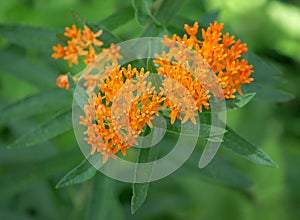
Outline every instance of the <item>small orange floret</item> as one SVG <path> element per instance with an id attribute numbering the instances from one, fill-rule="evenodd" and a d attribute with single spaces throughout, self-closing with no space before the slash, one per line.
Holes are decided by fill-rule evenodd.
<path id="1" fill-rule="evenodd" d="M 95 50 L 94 46 L 102 46 L 103 42 L 97 39 L 104 31 L 100 30 L 96 33 L 92 32 L 88 26 L 84 26 L 84 30 L 78 29 L 75 24 L 71 27 L 66 27 L 64 35 L 71 39 L 67 43 L 68 45 L 64 47 L 59 44 L 57 46 L 53 46 L 54 53 L 52 55 L 53 59 L 58 59 L 62 58 L 65 60 L 67 60 L 70 67 L 74 64 L 78 64 L 78 56 L 86 56 L 86 59 L 83 61 L 87 64 L 91 63 L 95 57 Z M 87 46 L 88 48 L 89 51 L 87 51 Z"/>
<path id="2" fill-rule="evenodd" d="M 57 45 L 52 47 L 52 49 L 53 49 L 55 53 L 52 54 L 52 57 L 55 59 L 59 59 L 65 56 L 65 52 L 64 48 L 61 44 L 57 44 Z"/>
<path id="3" fill-rule="evenodd" d="M 68 81 L 68 78 L 66 74 L 65 74 L 58 76 L 58 77 L 56 81 L 57 86 L 60 88 L 64 88 L 68 90 L 70 89 Z"/>
<path id="4" fill-rule="evenodd" d="M 196 35 L 198 32 L 199 25 L 198 22 L 194 22 L 193 27 L 191 27 L 186 24 L 185 23 L 184 28 L 189 35 Z"/>
<path id="5" fill-rule="evenodd" d="M 86 54 L 86 59 L 83 61 L 87 64 L 89 64 L 95 61 L 95 51 L 93 46 L 91 44 L 89 47 L 89 52 L 90 53 Z"/>
<path id="6" fill-rule="evenodd" d="M 82 39 L 84 41 L 83 43 L 83 47 L 86 47 L 92 44 L 94 44 L 96 46 L 102 46 L 103 44 L 104 43 L 96 38 L 99 37 L 103 32 L 104 31 L 100 30 L 96 33 L 92 32 L 88 26 L 84 26 L 83 34 Z"/>
<path id="7" fill-rule="evenodd" d="M 241 85 L 250 83 L 253 79 L 249 77 L 253 71 L 252 68 L 245 59 L 241 59 L 241 57 L 247 50 L 247 45 L 240 42 L 240 40 L 235 40 L 235 37 L 230 35 L 229 33 L 223 34 L 222 31 L 225 24 L 216 21 L 206 29 L 202 29 L 202 41 L 198 39 L 196 35 L 198 31 L 199 26 L 197 22 L 194 23 L 192 27 L 185 25 L 184 28 L 189 36 L 185 35 L 181 38 L 175 34 L 170 40 L 167 36 L 163 42 L 166 46 L 170 47 L 170 51 L 172 54 L 167 54 L 166 57 L 174 56 L 174 58 L 178 61 L 178 56 L 176 50 L 176 46 L 172 46 L 172 43 L 165 41 L 174 41 L 178 43 L 178 45 L 183 44 L 190 48 L 192 48 L 203 57 L 215 73 L 222 88 L 224 97 L 228 99 L 235 98 L 234 93 L 238 92 L 238 93 L 242 94 Z"/>
<path id="8" fill-rule="evenodd" d="M 76 64 L 78 64 L 78 56 L 85 56 L 88 52 L 84 50 L 79 46 L 75 43 L 71 41 L 68 41 L 68 45 L 65 49 L 66 56 L 65 54 L 64 58 L 66 61 L 67 59 L 70 67 L 71 67 L 73 63 Z"/>
<path id="9" fill-rule="evenodd" d="M 72 25 L 71 29 L 70 27 L 67 27 L 66 26 L 65 31 L 64 35 L 69 38 L 71 38 L 74 42 L 78 42 L 80 40 L 81 36 L 81 30 L 79 29 L 77 29 L 76 25 Z"/>

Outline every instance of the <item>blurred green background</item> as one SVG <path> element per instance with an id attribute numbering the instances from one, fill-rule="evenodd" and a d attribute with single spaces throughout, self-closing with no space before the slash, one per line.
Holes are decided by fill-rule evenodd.
<path id="1" fill-rule="evenodd" d="M 262 57 L 282 72 L 284 80 L 282 89 L 295 95 L 294 99 L 285 103 L 273 103 L 272 101 L 255 99 L 242 109 L 228 113 L 228 124 L 250 141 L 264 150 L 279 164 L 278 168 L 262 167 L 237 158 L 236 166 L 256 183 L 247 190 L 239 189 L 205 180 L 192 173 L 184 175 L 180 172 L 150 185 L 147 203 L 132 217 L 129 206 L 131 194 L 130 184 L 119 183 L 114 193 L 118 200 L 112 210 L 111 215 L 99 219 L 193 219 L 197 220 L 226 219 L 260 220 L 291 219 L 300 219 L 300 119 L 299 115 L 300 109 L 300 2 L 295 0 L 272 1 L 268 0 L 241 1 L 235 0 L 221 0 L 209 1 L 185 0 L 178 14 L 197 21 L 205 12 L 220 10 L 219 20 L 225 23 L 225 27 L 248 44 L 249 49 Z M 92 186 L 91 180 L 83 184 L 55 190 L 56 183 L 73 167 L 83 159 L 75 139 L 73 132 L 68 132 L 50 141 L 30 149 L 14 150 L 7 150 L 6 146 L 29 129 L 44 119 L 45 115 L 41 114 L 36 117 L 28 119 L 16 120 L 0 125 L 0 179 L 0 220 L 25 219 L 85 219 L 87 206 Z M 12 0 L 0 2 L 0 23 L 19 24 L 34 26 L 42 26 L 60 31 L 74 23 L 70 13 L 72 9 L 77 11 L 90 22 L 97 22 L 126 6 L 131 5 L 131 0 L 114 0 L 108 1 L 85 0 Z M 40 90 L 36 86 L 21 79 L 15 75 L 3 70 L 0 65 L 0 105 L 5 105 L 21 99 Z M 138 37 L 142 32 L 142 28 L 133 20 L 112 32 L 124 39 Z M 8 42 L 0 37 L 0 46 L 4 48 Z M 68 153 L 68 149 L 78 148 L 76 152 Z M 66 162 L 63 168 L 58 165 L 62 160 Z M 54 157 L 61 151 L 60 157 Z M 14 66 L 14 60 L 9 64 Z M 61 72 L 52 74 L 58 76 Z M 30 52 L 27 56 L 33 56 Z M 45 168 L 51 166 L 51 170 Z"/>

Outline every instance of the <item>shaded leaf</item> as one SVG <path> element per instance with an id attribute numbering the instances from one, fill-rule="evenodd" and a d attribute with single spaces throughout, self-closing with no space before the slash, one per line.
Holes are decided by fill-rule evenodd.
<path id="1" fill-rule="evenodd" d="M 152 0 L 142 0 L 144 1 L 137 0 L 133 0 L 132 3 L 133 7 L 135 11 L 135 18 L 138 24 L 139 24 L 142 26 L 144 26 L 149 19 L 153 19 L 153 20 L 156 24 L 157 22 L 153 17 L 151 12 L 152 4 Z"/>
<path id="2" fill-rule="evenodd" d="M 289 101 L 295 97 L 291 94 L 275 87 L 279 86 L 283 81 L 281 72 L 275 68 L 270 64 L 267 63 L 259 57 L 252 53 L 248 52 L 242 56 L 247 59 L 253 67 L 254 73 L 250 76 L 254 78 L 254 80 L 252 83 L 242 86 L 242 90 L 247 93 L 250 92 L 255 92 L 257 98 L 267 101 L 272 102 L 282 102 Z"/>
<path id="3" fill-rule="evenodd" d="M 150 72 L 149 79 L 151 81 L 152 85 L 155 89 L 158 94 L 160 91 L 161 86 L 162 82 L 162 78 L 161 75 L 157 74 L 155 73 L 157 73 L 157 69 L 156 69 L 152 60 L 153 59 L 148 58 L 147 61 L 147 71 L 149 71 Z"/>
<path id="4" fill-rule="evenodd" d="M 70 171 L 60 180 L 56 186 L 56 188 L 60 188 L 65 187 L 71 185 L 78 184 L 86 181 L 90 179 L 96 175 L 97 169 L 90 164 L 87 159 L 85 159 L 78 165 Z"/>
<path id="5" fill-rule="evenodd" d="M 151 73 L 157 73 L 157 70 L 154 64 L 152 59 L 150 58 L 148 58 L 147 61 L 147 71 L 149 71 Z"/>
<path id="6" fill-rule="evenodd" d="M 201 155 L 199 149 L 202 149 L 206 142 L 199 140 L 194 151 L 190 156 L 183 166 L 177 171 L 178 173 L 174 175 L 174 179 L 178 176 L 182 177 L 185 175 L 189 175 L 191 174 L 196 175 L 205 180 L 210 181 L 214 183 L 221 184 L 233 187 L 238 187 L 243 188 L 248 187 L 252 185 L 252 181 L 242 173 L 233 166 L 230 162 L 223 158 L 217 155 L 208 163 L 208 165 L 203 168 L 199 168 L 199 162 Z M 177 141 L 177 136 L 171 133 L 166 133 L 166 134 L 160 144 L 166 147 L 161 147 L 161 151 L 163 155 L 169 152 L 168 148 L 172 148 L 176 145 Z"/>
<path id="7" fill-rule="evenodd" d="M 28 164 L 20 169 L 15 170 L 11 170 L 9 175 L 5 177 L 5 180 L 0 182 L 0 193 L 2 197 L 9 196 L 12 194 L 24 191 L 24 190 L 33 186 L 37 182 L 55 175 L 59 174 L 71 166 L 78 161 L 78 157 L 80 154 L 72 149 L 72 151 L 66 151 L 58 155 L 56 155 L 48 159 L 32 165 Z"/>
<path id="8" fill-rule="evenodd" d="M 152 21 L 147 27 L 142 34 L 142 36 L 146 37 L 157 36 L 163 37 L 164 34 L 168 34 L 168 32 L 166 28 L 176 14 L 176 13 L 182 5 L 183 1 L 179 0 L 163 0 L 159 7 L 154 15 L 154 17 L 159 23 L 159 25 L 156 23 Z"/>
<path id="9" fill-rule="evenodd" d="M 26 48 L 48 53 L 51 51 L 51 47 L 56 44 L 56 36 L 55 36 L 58 31 L 48 29 L 40 27 L 23 26 L 17 25 L 0 24 L 0 36 L 4 38 L 13 44 Z"/>
<path id="10" fill-rule="evenodd" d="M 203 28 L 207 28 L 216 21 L 217 21 L 220 14 L 220 10 L 215 10 L 204 14 L 199 21 L 199 25 Z"/>
<path id="11" fill-rule="evenodd" d="M 73 78 L 73 76 L 69 73 L 67 74 L 68 82 L 70 89 L 71 93 L 74 94 L 76 87 L 77 84 L 76 83 Z"/>
<path id="12" fill-rule="evenodd" d="M 134 214 L 142 205 L 145 201 L 147 197 L 148 190 L 150 183 L 151 182 L 148 182 L 144 183 L 133 183 L 132 187 L 133 193 L 133 195 L 131 201 L 131 213 Z M 158 157 L 160 149 L 160 145 L 158 145 L 154 147 L 142 148 L 139 149 L 139 155 L 137 164 L 155 161 Z M 150 180 L 151 179 L 152 167 L 149 169 L 139 170 L 142 168 L 141 167 L 137 165 L 135 173 L 135 177 L 137 180 L 137 175 L 142 175 Z M 150 144 L 148 143 L 142 142 L 140 147 L 145 147 Z M 153 136 L 153 133 L 148 134 Z"/>
<path id="13" fill-rule="evenodd" d="M 110 29 L 108 30 L 113 30 L 124 25 L 127 22 L 134 18 L 134 9 L 130 6 L 131 7 L 127 7 L 120 9 L 122 12 L 121 14 L 119 11 L 113 14 L 99 22 L 96 23 L 97 26 L 101 28 Z"/>
<path id="14" fill-rule="evenodd" d="M 204 179 L 220 184 L 221 184 L 233 187 L 237 187 L 244 188 L 249 187 L 254 184 L 251 180 L 238 170 L 229 163 L 229 162 L 218 156 L 215 156 L 213 160 L 206 166 L 203 168 L 199 169 L 198 166 L 200 155 L 201 154 L 192 154 L 187 163 L 187 167 L 186 168 L 190 170 L 192 172 L 200 174 Z M 189 172 L 189 171 L 185 169 L 185 172 Z"/>
<path id="15" fill-rule="evenodd" d="M 78 26 L 82 26 L 83 27 L 86 23 L 86 19 L 80 15 L 77 11 L 73 10 L 71 12 L 73 19 L 74 20 L 76 25 Z"/>
<path id="16" fill-rule="evenodd" d="M 118 36 L 114 35 L 111 31 L 123 25 L 132 19 L 133 19 L 134 15 L 134 11 L 132 7 L 125 7 L 127 8 L 120 9 L 123 13 L 117 12 L 106 18 L 101 21 L 94 24 L 92 23 L 88 23 L 88 26 L 95 32 L 96 32 L 102 28 L 103 32 L 99 39 L 103 41 L 104 45 L 104 47 L 108 47 L 113 43 L 115 44 L 122 41 Z"/>
<path id="17" fill-rule="evenodd" d="M 24 148 L 32 146 L 46 141 L 57 136 L 58 135 L 72 129 L 72 113 L 73 112 L 69 111 L 67 112 L 59 113 L 50 119 L 46 122 L 30 131 L 26 134 L 18 139 L 7 148 Z"/>
<path id="18" fill-rule="evenodd" d="M 223 137 L 224 141 L 221 146 L 229 149 L 233 151 L 238 154 L 243 156 L 252 162 L 261 165 L 275 167 L 278 165 L 271 159 L 272 158 L 268 155 L 262 150 L 256 147 L 240 136 L 227 126 L 227 128 L 226 126 L 227 131 Z"/>
<path id="19" fill-rule="evenodd" d="M 252 100 L 255 95 L 254 91 L 253 93 L 249 93 L 241 95 L 235 95 L 237 96 L 233 99 L 227 99 L 226 102 L 226 108 L 227 110 L 241 108 L 247 104 Z"/>
<path id="20" fill-rule="evenodd" d="M 107 219 L 111 219 L 109 215 L 110 210 L 114 212 L 115 211 L 113 207 L 114 202 L 115 198 L 114 191 L 114 181 L 103 175 L 99 173 L 94 177 L 93 187 L 90 194 L 90 200 L 88 205 L 88 209 L 87 213 L 86 220 Z"/>
<path id="21" fill-rule="evenodd" d="M 282 73 L 271 65 L 266 62 L 261 58 L 253 53 L 249 52 L 248 52 L 243 55 L 243 56 L 247 61 L 248 59 L 249 64 L 253 65 L 253 69 L 254 71 L 251 75 L 254 79 L 254 83 L 259 83 L 265 85 L 278 85 L 282 83 L 282 78 L 281 80 Z"/>
<path id="22" fill-rule="evenodd" d="M 294 95 L 276 88 L 272 88 L 268 86 L 264 85 L 254 82 L 250 83 L 252 84 L 244 85 L 242 87 L 242 91 L 246 93 L 247 93 L 255 92 L 257 98 L 268 102 L 285 102 L 290 100 L 294 98 Z"/>
<path id="23" fill-rule="evenodd" d="M 56 78 L 56 74 L 57 70 L 49 66 L 34 62 L 25 57 L 10 51 L 0 51 L 0 62 L 1 70 L 12 74 L 32 84 L 37 87 L 42 89 L 55 87 Z"/>
<path id="24" fill-rule="evenodd" d="M 154 16 L 162 25 L 166 27 L 168 25 L 179 10 L 182 5 L 184 1 L 180 0 L 163 0 L 161 4 L 154 15 Z"/>
<path id="25" fill-rule="evenodd" d="M 196 130 L 197 132 L 198 130 L 198 125 L 190 124 L 188 125 L 190 126 L 185 125 L 185 127 L 184 131 L 181 131 L 181 121 L 177 120 L 172 124 L 171 124 L 169 116 L 168 118 L 169 112 L 167 111 L 163 111 L 161 114 L 163 115 L 166 123 L 166 132 L 178 135 L 181 134 L 187 136 L 194 136 Z M 207 124 L 206 125 L 204 121 L 203 123 L 201 118 L 201 122 L 199 126 L 199 133 L 197 136 L 200 138 L 205 138 L 217 136 L 224 134 L 226 131 L 226 129 L 224 129 L 211 125 Z M 164 128 L 164 124 L 160 121 L 156 121 L 155 123 L 155 127 Z M 201 116 L 205 117 L 209 117 L 209 115 L 207 114 L 202 114 Z"/>
<path id="26" fill-rule="evenodd" d="M 0 119 L 0 123 L 4 123 L 8 121 L 35 115 L 40 113 L 52 111 L 64 108 L 67 108 L 71 106 L 71 97 L 65 90 L 59 89 L 52 90 L 41 93 L 27 97 L 21 100 L 4 107 L 0 110 L 1 112 Z"/>

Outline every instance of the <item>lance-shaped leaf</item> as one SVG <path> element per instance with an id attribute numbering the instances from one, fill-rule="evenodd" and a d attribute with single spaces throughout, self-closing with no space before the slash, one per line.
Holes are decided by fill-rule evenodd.
<path id="1" fill-rule="evenodd" d="M 30 147 L 35 145 L 46 141 L 55 137 L 60 134 L 72 129 L 72 113 L 73 112 L 70 111 L 66 112 L 60 113 L 51 118 L 46 122 L 30 131 L 23 136 L 18 139 L 7 148 L 23 148 Z"/>
<path id="2" fill-rule="evenodd" d="M 30 49 L 35 49 L 33 50 L 49 53 L 50 50 L 51 52 L 51 47 L 57 43 L 56 36 L 57 31 L 44 28 L 40 27 L 22 26 L 16 25 L 0 24 L 0 37 L 4 37 L 7 41 L 19 46 Z"/>
<path id="3" fill-rule="evenodd" d="M 7 196 L 11 196 L 12 194 L 17 193 L 24 192 L 24 190 L 28 188 L 32 188 L 33 184 L 44 179 L 54 176 L 63 172 L 71 167 L 79 158 L 80 154 L 72 149 L 71 151 L 69 150 L 37 163 L 31 164 L 27 164 L 27 166 L 22 167 L 22 170 L 18 165 L 17 169 L 11 168 L 10 172 L 0 184 L 0 193 L 3 197 Z"/>
<path id="4" fill-rule="evenodd" d="M 268 102 L 285 102 L 290 100 L 294 98 L 294 95 L 291 94 L 280 89 L 264 85 L 265 84 L 260 84 L 256 82 L 252 82 L 251 84 L 245 85 L 242 86 L 242 91 L 244 91 L 246 93 L 251 93 L 255 92 L 257 98 Z"/>
<path id="5" fill-rule="evenodd" d="M 230 99 L 226 100 L 226 109 L 229 110 L 234 109 L 241 108 L 247 104 L 252 100 L 255 95 L 255 93 L 246 93 L 248 94 L 239 95 L 235 95 L 237 96 L 233 99 Z"/>
<path id="6" fill-rule="evenodd" d="M 163 36 L 163 34 L 167 34 L 167 28 L 166 30 L 167 25 L 171 22 L 172 18 L 176 15 L 176 13 L 182 5 L 183 1 L 179 0 L 163 0 L 159 7 L 154 15 L 154 18 L 158 21 L 160 25 L 159 25 L 153 21 L 150 23 L 144 31 L 142 35 L 143 36 L 147 37 L 152 36 Z"/>
<path id="7" fill-rule="evenodd" d="M 222 146 L 229 149 L 238 154 L 243 156 L 252 162 L 261 165 L 275 167 L 278 165 L 271 159 L 271 157 L 262 150 L 256 147 L 246 140 L 233 131 L 232 129 L 227 126 L 227 128 L 226 126 L 227 131 L 223 138 L 224 142 L 223 141 Z"/>
<path id="8" fill-rule="evenodd" d="M 154 147 L 143 148 L 150 144 L 142 141 L 141 145 L 140 143 L 141 147 L 139 150 L 139 154 L 136 168 L 135 176 L 136 179 L 138 179 L 137 175 L 142 175 L 147 179 L 148 177 L 149 181 L 150 181 L 152 173 L 152 169 L 153 167 L 148 168 L 144 168 L 144 170 L 141 170 L 142 168 L 137 164 L 141 163 L 151 162 L 156 160 L 159 154 L 160 148 L 159 144 Z M 148 190 L 150 183 L 151 182 L 147 182 L 143 183 L 133 183 L 132 187 L 133 191 L 133 195 L 131 201 L 131 213 L 134 214 L 142 205 L 145 201 L 147 197 Z M 150 137 L 153 137 L 154 132 L 150 132 Z M 156 141 L 154 140 L 153 140 L 149 142 Z M 145 133 L 147 132 L 145 128 Z"/>
<path id="9" fill-rule="evenodd" d="M 76 25 L 83 26 L 86 24 L 86 19 L 80 15 L 77 11 L 73 10 L 71 12 L 74 22 L 75 20 Z"/>
<path id="10" fill-rule="evenodd" d="M 14 75 L 28 82 L 37 87 L 42 89 L 55 87 L 57 69 L 51 67 L 40 63 L 34 62 L 28 58 L 25 57 L 11 51 L 6 50 L 4 51 L 0 51 L 0 61 L 1 71 L 4 71 Z"/>
<path id="11" fill-rule="evenodd" d="M 0 122 L 3 123 L 12 120 L 23 118 L 44 112 L 48 112 L 65 108 L 71 107 L 71 98 L 70 94 L 66 91 L 61 89 L 56 89 L 30 96 L 2 108 L 1 109 Z"/>
<path id="12" fill-rule="evenodd" d="M 117 28 L 122 26 L 129 21 L 134 18 L 134 11 L 132 7 L 127 7 L 120 9 L 122 12 L 121 14 L 119 11 L 100 21 L 96 23 L 96 25 L 102 28 L 113 30 L 117 29 Z"/>
<path id="13" fill-rule="evenodd" d="M 98 169 L 102 166 L 103 166 L 102 160 L 102 156 L 98 153 L 91 155 L 86 159 L 84 160 L 78 165 L 66 174 L 59 182 L 56 186 L 56 188 L 66 187 L 67 186 L 81 183 L 86 181 L 94 177 L 97 172 L 97 168 Z M 90 161 L 91 162 L 93 163 L 91 165 Z"/>
<path id="14" fill-rule="evenodd" d="M 184 1 L 180 0 L 163 0 L 156 12 L 154 16 L 163 26 L 167 26 L 171 21 L 176 14 L 180 8 Z"/>
<path id="15" fill-rule="evenodd" d="M 252 53 L 248 52 L 242 56 L 253 66 L 254 71 L 251 76 L 255 80 L 249 84 L 242 86 L 242 91 L 246 93 L 255 92 L 257 98 L 270 102 L 283 102 L 288 101 L 294 98 L 293 95 L 280 89 L 276 88 L 277 86 L 281 85 L 284 81 L 281 76 L 282 76 L 281 72 L 275 68 L 270 64 L 269 64 L 259 57 Z"/>
<path id="16" fill-rule="evenodd" d="M 114 181 L 103 175 L 99 173 L 95 177 L 93 183 L 93 187 L 91 191 L 90 192 L 90 197 L 87 211 L 86 220 L 107 219 L 111 219 L 110 212 L 110 211 L 114 212 L 113 204 L 115 204 L 115 201 L 116 197 L 114 194 L 114 185 L 115 185 Z"/>
<path id="17" fill-rule="evenodd" d="M 210 24 L 212 24 L 216 21 L 217 21 L 220 14 L 220 10 L 217 10 L 207 13 L 204 14 L 199 21 L 199 25 L 203 28 L 208 28 Z"/>
<path id="18" fill-rule="evenodd" d="M 282 73 L 270 64 L 266 62 L 261 58 L 253 53 L 249 52 L 248 52 L 243 55 L 243 56 L 249 63 L 249 64 L 253 65 L 253 69 L 254 71 L 251 75 L 252 78 L 253 76 L 255 82 L 266 85 L 271 85 L 275 86 L 281 84 L 282 82 L 282 78 L 281 80 Z"/>
<path id="19" fill-rule="evenodd" d="M 153 16 L 151 11 L 152 7 L 152 0 L 142 0 L 144 1 L 137 0 L 133 0 L 132 3 L 133 7 L 135 11 L 135 18 L 138 23 L 142 26 L 144 26 L 148 20 L 152 19 L 154 23 L 160 24 L 155 20 L 155 19 Z"/>
<path id="20" fill-rule="evenodd" d="M 95 168 L 85 159 L 78 165 L 69 172 L 60 180 L 56 186 L 56 188 L 60 188 L 65 187 L 71 185 L 78 184 L 86 181 L 90 179 L 95 176 L 96 172 L 97 172 L 96 168 Z"/>

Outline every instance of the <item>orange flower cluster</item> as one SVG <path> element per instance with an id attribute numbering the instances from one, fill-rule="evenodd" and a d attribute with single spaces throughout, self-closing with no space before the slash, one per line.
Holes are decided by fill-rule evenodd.
<path id="1" fill-rule="evenodd" d="M 60 43 L 53 47 L 54 52 L 51 56 L 55 59 L 63 58 L 65 60 L 67 60 L 70 67 L 74 64 L 78 64 L 78 56 L 84 56 L 87 58 L 83 61 L 88 65 L 95 56 L 95 51 L 93 46 L 102 46 L 103 42 L 97 39 L 104 31 L 100 30 L 96 33 L 92 32 L 89 27 L 85 25 L 83 30 L 79 29 L 74 25 L 71 27 L 66 27 L 65 30 L 64 36 L 71 39 L 67 43 L 68 45 L 63 47 Z"/>
<path id="2" fill-rule="evenodd" d="M 121 151 L 126 156 L 126 149 L 130 148 L 133 144 L 138 145 L 136 139 L 143 131 L 144 125 L 147 124 L 152 128 L 151 120 L 154 115 L 158 115 L 158 108 L 164 100 L 161 94 L 157 94 L 151 84 L 151 82 L 147 83 L 146 78 L 149 72 L 145 73 L 143 68 L 139 71 L 128 64 L 127 68 L 119 66 L 113 70 L 103 82 L 104 83 L 99 84 L 100 91 L 97 96 L 95 93 L 89 100 L 89 105 L 85 105 L 85 117 L 81 116 L 81 124 L 87 127 L 86 133 L 88 137 L 84 139 L 92 146 L 92 154 L 96 151 L 103 154 L 103 163 L 105 163 L 109 156 L 114 157 L 117 152 Z M 125 89 L 125 91 L 120 90 Z"/>
<path id="3" fill-rule="evenodd" d="M 199 26 L 196 21 L 192 27 L 185 25 L 184 27 L 187 33 L 182 38 L 174 34 L 171 39 L 165 36 L 165 45 L 171 48 L 168 57 L 170 59 L 170 54 L 174 56 L 175 60 L 180 62 L 183 58 L 178 56 L 178 50 L 169 42 L 178 42 L 188 47 L 193 49 L 204 58 L 204 59 L 209 65 L 215 73 L 222 88 L 224 97 L 228 99 L 235 98 L 235 93 L 238 92 L 242 94 L 240 86 L 243 84 L 248 84 L 254 79 L 250 77 L 253 66 L 248 64 L 248 61 L 244 59 L 240 59 L 241 57 L 247 50 L 246 44 L 242 44 L 240 40 L 235 41 L 234 36 L 230 36 L 227 32 L 224 36 L 222 32 L 224 24 L 216 22 L 208 27 L 207 30 L 202 29 L 202 41 L 197 38 Z M 170 63 L 161 61 L 163 58 L 159 57 L 161 60 L 156 62 L 161 66 L 160 73 L 166 75 L 173 76 L 168 69 L 170 69 Z M 200 99 L 206 100 L 204 96 L 200 96 Z M 201 108 L 198 103 L 199 110 L 201 111 Z M 183 53 L 179 53 L 182 57 Z M 183 83 L 181 78 L 180 82 Z M 203 83 L 202 79 L 200 83 Z"/>
<path id="4" fill-rule="evenodd" d="M 159 115 L 158 110 L 170 109 L 169 117 L 172 124 L 178 119 L 184 123 L 189 120 L 195 124 L 198 112 L 209 108 L 209 99 L 212 95 L 216 97 L 235 98 L 235 92 L 242 93 L 240 86 L 249 83 L 254 79 L 249 77 L 253 71 L 247 61 L 240 57 L 247 51 L 246 44 L 241 44 L 240 40 L 235 41 L 228 33 L 222 34 L 223 24 L 214 23 L 206 30 L 202 29 L 202 41 L 197 36 L 199 26 L 196 21 L 192 27 L 185 25 L 186 34 L 181 38 L 175 34 L 170 38 L 166 36 L 163 42 L 169 49 L 156 57 L 154 61 L 158 75 L 166 76 L 157 89 L 148 79 L 150 72 L 145 72 L 143 68 L 138 70 L 130 65 L 124 67 L 118 66 L 118 60 L 123 58 L 120 52 L 120 47 L 113 44 L 96 57 L 94 46 L 102 46 L 102 42 L 96 39 L 102 34 L 102 30 L 95 34 L 85 25 L 83 33 L 74 26 L 66 29 L 65 37 L 71 38 L 66 48 L 59 45 L 53 47 L 55 52 L 52 56 L 56 59 L 63 58 L 69 61 L 69 65 L 78 62 L 78 56 L 82 55 L 86 56 L 85 63 L 89 64 L 83 73 L 84 85 L 91 98 L 88 100 L 89 104 L 84 107 L 85 116 L 81 116 L 81 124 L 87 127 L 85 140 L 92 146 L 91 153 L 99 152 L 103 154 L 103 164 L 110 157 L 115 158 L 115 154 L 120 151 L 126 156 L 126 150 L 133 145 L 137 145 L 137 138 L 143 131 L 145 125 L 152 127 L 151 119 Z M 58 86 L 65 88 L 69 87 L 66 76 L 60 76 L 57 81 Z M 104 74 L 91 74 L 99 71 Z M 89 53 L 84 49 L 88 47 Z"/>

